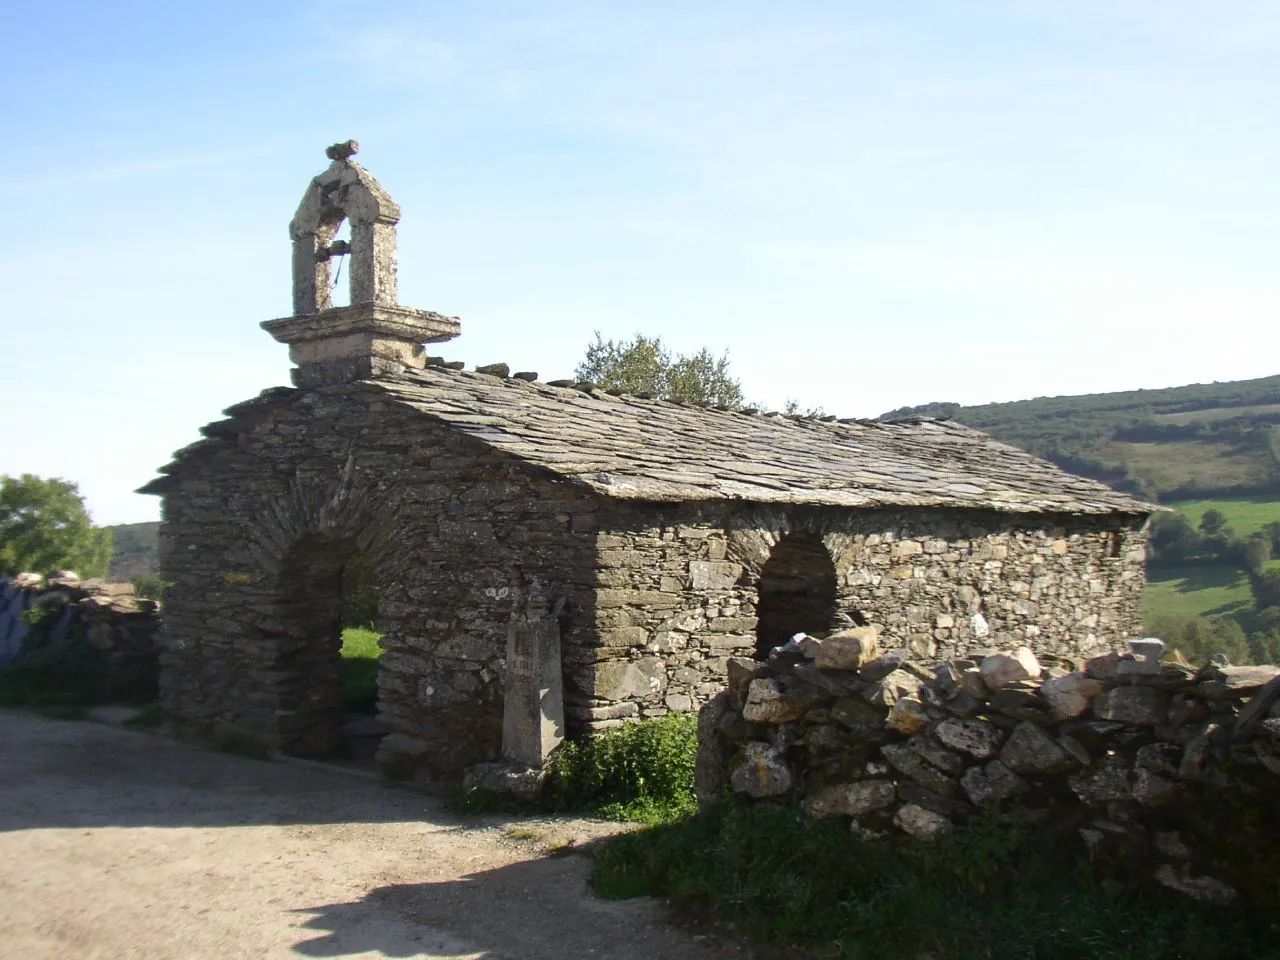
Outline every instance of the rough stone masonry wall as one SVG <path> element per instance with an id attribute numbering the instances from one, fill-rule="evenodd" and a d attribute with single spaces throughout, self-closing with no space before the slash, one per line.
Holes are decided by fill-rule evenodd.
<path id="1" fill-rule="evenodd" d="M 1139 518 L 1038 517 L 978 511 L 821 509 L 704 503 L 681 505 L 616 504 L 601 508 L 595 572 L 595 635 L 579 633 L 566 647 L 567 713 L 572 722 L 597 730 L 633 717 L 685 711 L 702 704 L 724 687 L 728 657 L 755 655 L 760 579 L 770 557 L 788 535 L 809 534 L 819 540 L 835 584 L 835 625 L 875 624 L 886 644 L 927 658 L 963 655 L 973 649 L 1008 649 L 1024 644 L 1054 656 L 1085 656 L 1108 649 L 1139 632 L 1146 538 Z"/>
<path id="2" fill-rule="evenodd" d="M 1033 655 L 1027 647 L 1005 654 L 927 662 L 879 654 L 873 629 L 862 628 L 781 648 L 768 661 L 730 660 L 728 689 L 702 709 L 699 726 L 698 793 L 703 804 L 715 803 L 725 788 L 755 799 L 795 797 L 813 818 L 845 817 L 857 833 L 901 832 L 926 838 L 985 811 L 1076 828 L 1093 862 L 1148 878 L 1202 900 L 1224 903 L 1240 897 L 1273 898 L 1280 837 L 1274 799 L 1280 786 L 1280 667 L 1160 664 L 1160 641 L 1133 640 L 1131 654 L 1110 653 L 1081 662 Z"/>
<path id="3" fill-rule="evenodd" d="M 383 768 L 396 776 L 452 776 L 469 764 L 496 758 L 501 745 L 503 657 L 512 621 L 543 616 L 558 594 L 580 592 L 590 578 L 595 502 L 554 479 L 533 477 L 484 446 L 353 388 L 337 387 L 308 393 L 287 391 L 268 402 L 231 408 L 232 419 L 205 428 L 211 438 L 167 488 L 161 535 L 162 573 L 172 584 L 166 598 L 162 684 L 163 708 L 172 720 L 214 734 L 238 734 L 280 749 L 320 753 L 333 748 L 340 720 L 337 683 L 341 569 L 357 549 L 369 560 L 379 592 L 379 629 L 383 634 L 379 676 L 379 717 L 390 729 L 378 752 Z"/>
<path id="4" fill-rule="evenodd" d="M 72 640 L 81 639 L 106 656 L 109 668 L 128 671 L 153 670 L 158 655 L 159 605 L 156 601 L 135 596 L 130 583 L 108 583 L 99 579 L 80 580 L 75 574 L 61 574 L 46 580 L 37 574 L 23 573 L 11 579 L 0 578 L 0 668 L 21 661 L 35 643 L 42 647 L 55 647 Z M 41 613 L 38 626 L 30 626 L 33 609 Z"/>

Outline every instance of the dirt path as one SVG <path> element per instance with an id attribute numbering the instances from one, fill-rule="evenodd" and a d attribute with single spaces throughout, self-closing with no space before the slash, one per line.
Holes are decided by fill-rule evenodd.
<path id="1" fill-rule="evenodd" d="M 662 908 L 649 901 L 605 902 L 592 897 L 585 886 L 589 865 L 584 856 L 543 857 L 538 842 L 515 838 L 537 832 L 542 844 L 596 836 L 608 828 L 583 820 L 464 821 L 445 813 L 436 800 L 331 770 L 257 761 L 198 749 L 166 739 L 90 723 L 51 720 L 11 711 L 0 712 L 0 955 L 27 960 L 167 960 L 171 958 L 453 958 L 718 960 L 745 956 L 730 944 L 698 938 L 665 922 Z"/>

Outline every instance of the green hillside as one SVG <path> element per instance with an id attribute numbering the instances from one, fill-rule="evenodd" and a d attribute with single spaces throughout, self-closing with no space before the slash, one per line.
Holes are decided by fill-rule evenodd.
<path id="1" fill-rule="evenodd" d="M 131 581 L 142 575 L 158 572 L 158 521 L 110 526 L 112 534 L 113 553 L 108 576 L 111 581 Z"/>
<path id="2" fill-rule="evenodd" d="M 1073 472 L 1098 479 L 1112 486 L 1163 501 L 1193 498 L 1268 495 L 1280 498 L 1280 376 L 1259 379 L 1148 390 L 1044 398 L 974 406 L 940 402 L 904 408 L 885 414 L 883 419 L 917 416 L 948 417 L 985 431 L 1005 442 L 1022 447 Z"/>

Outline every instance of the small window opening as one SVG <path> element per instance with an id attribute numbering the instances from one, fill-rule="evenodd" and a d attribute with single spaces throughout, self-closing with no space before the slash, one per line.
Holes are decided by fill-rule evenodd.
<path id="1" fill-rule="evenodd" d="M 802 632 L 824 637 L 833 627 L 836 616 L 836 572 L 828 551 L 817 536 L 807 533 L 788 534 L 777 544 L 763 568 L 759 579 L 757 613 L 758 620 L 756 654 L 763 659 L 775 647 L 787 642 L 794 634 Z"/>

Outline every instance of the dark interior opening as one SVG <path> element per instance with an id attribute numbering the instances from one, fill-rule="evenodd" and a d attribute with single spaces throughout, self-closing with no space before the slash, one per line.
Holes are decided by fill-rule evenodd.
<path id="1" fill-rule="evenodd" d="M 763 568 L 759 580 L 757 613 L 758 619 L 756 653 L 761 658 L 799 632 L 822 637 L 832 629 L 836 611 L 836 571 L 828 552 L 818 537 L 808 533 L 794 533 L 786 536 L 777 544 Z"/>
<path id="2" fill-rule="evenodd" d="M 279 676 L 279 708 L 283 714 L 281 747 L 289 752 L 319 758 L 371 761 L 384 730 L 377 720 L 377 590 L 371 567 L 350 541 L 313 535 L 301 540 L 286 557 L 280 574 L 280 599 L 277 609 L 284 639 L 276 666 Z"/>

